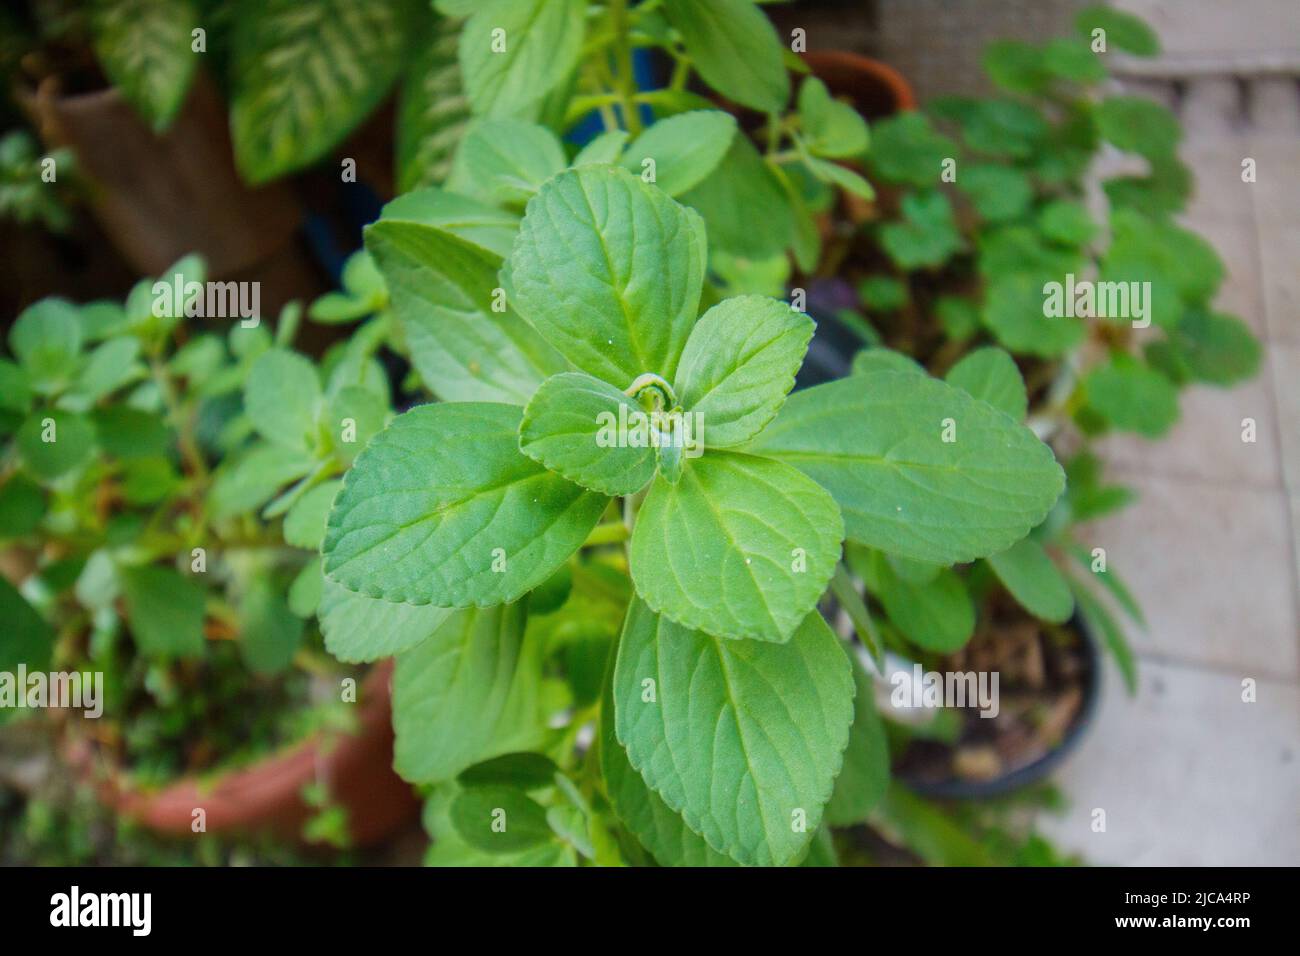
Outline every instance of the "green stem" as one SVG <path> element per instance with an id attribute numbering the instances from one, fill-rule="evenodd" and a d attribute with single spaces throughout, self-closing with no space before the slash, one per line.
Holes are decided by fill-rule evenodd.
<path id="1" fill-rule="evenodd" d="M 612 28 L 616 38 L 614 47 L 617 72 L 617 88 L 621 95 L 621 110 L 628 132 L 634 137 L 640 133 L 642 128 L 639 113 L 634 103 L 635 89 L 635 78 L 632 65 L 627 5 L 626 0 L 611 0 L 609 9 Z"/>
<path id="2" fill-rule="evenodd" d="M 591 532 L 583 543 L 583 547 L 589 547 L 622 542 L 627 539 L 629 531 L 622 521 L 612 521 L 597 525 Z"/>
<path id="3" fill-rule="evenodd" d="M 882 645 L 869 611 L 843 563 L 836 567 L 830 586 L 833 593 L 848 615 L 859 638 L 867 648 L 880 673 L 884 675 L 885 667 Z"/>
<path id="4" fill-rule="evenodd" d="M 183 456 L 191 471 L 201 484 L 206 484 L 208 469 L 194 437 L 191 420 L 182 407 L 174 385 L 164 365 L 155 356 L 148 360 L 152 376 L 158 387 L 172 425 L 177 431 L 179 446 Z"/>

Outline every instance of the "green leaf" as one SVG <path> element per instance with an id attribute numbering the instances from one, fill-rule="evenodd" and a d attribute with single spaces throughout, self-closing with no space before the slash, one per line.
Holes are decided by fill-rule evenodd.
<path id="1" fill-rule="evenodd" d="M 1018 218 L 1026 212 L 1033 197 L 1033 189 L 1027 176 L 1022 172 L 1011 167 L 994 164 L 971 164 L 962 169 L 957 179 L 957 186 L 969 196 L 976 211 L 981 217 L 990 222 L 1000 222 Z"/>
<path id="2" fill-rule="evenodd" d="M 12 352 L 27 375 L 29 387 L 40 394 L 48 394 L 59 390 L 67 384 L 75 371 L 82 342 L 82 331 L 75 306 L 61 298 L 47 298 L 34 303 L 19 314 L 9 331 L 8 342 Z"/>
<path id="3" fill-rule="evenodd" d="M 342 484 L 341 480 L 332 480 L 316 486 L 299 498 L 286 514 L 283 530 L 285 542 L 290 545 L 314 551 L 319 550 L 324 536 L 327 519 L 334 498 Z"/>
<path id="4" fill-rule="evenodd" d="M 327 650 L 340 660 L 353 663 L 376 660 L 400 653 L 418 645 L 430 637 L 456 611 L 431 605 L 412 605 L 384 601 L 350 591 L 325 577 L 317 610 Z"/>
<path id="5" fill-rule="evenodd" d="M 1089 42 L 1075 38 L 1062 38 L 1051 39 L 1046 46 L 1044 56 L 1044 65 L 1050 76 L 1081 84 L 1096 84 L 1106 79 L 1107 71 L 1101 59 L 1093 53 Z"/>
<path id="6" fill-rule="evenodd" d="M 565 168 L 567 164 L 561 144 L 554 134 L 544 126 L 513 119 L 479 119 L 470 124 L 457 148 L 446 185 L 448 190 L 494 205 L 522 207 L 546 180 Z"/>
<path id="7" fill-rule="evenodd" d="M 649 417 L 636 402 L 614 386 L 582 373 L 565 373 L 545 380 L 525 409 L 519 435 L 519 447 L 527 456 L 585 488 L 610 495 L 629 495 L 643 488 L 655 474 L 656 460 L 648 429 Z M 637 431 L 618 427 L 620 417 L 635 424 L 640 420 L 648 425 L 638 433 L 644 438 L 639 447 L 630 444 Z"/>
<path id="8" fill-rule="evenodd" d="M 737 123 L 731 115 L 718 110 L 684 112 L 659 121 L 644 131 L 627 149 L 621 160 L 623 166 L 635 174 L 644 175 L 648 160 L 652 161 L 656 184 L 671 196 L 677 197 L 696 186 L 711 174 L 728 152 L 737 132 Z"/>
<path id="9" fill-rule="evenodd" d="M 860 198 L 869 201 L 875 198 L 875 190 L 868 181 L 859 174 L 838 163 L 813 157 L 805 152 L 802 157 L 804 163 L 817 179 L 840 187 Z"/>
<path id="10" fill-rule="evenodd" d="M 891 276 L 879 275 L 870 275 L 859 284 L 858 293 L 867 311 L 895 312 L 904 308 L 910 300 L 910 293 L 907 283 Z"/>
<path id="11" fill-rule="evenodd" d="M 1012 93 L 1033 94 L 1041 92 L 1048 85 L 1049 77 L 1043 49 L 1032 44 L 1016 40 L 1001 40 L 987 45 L 982 58 L 982 64 L 993 83 L 1002 89 Z"/>
<path id="12" fill-rule="evenodd" d="M 781 42 L 767 17 L 749 0 L 664 0 L 664 13 L 673 26 L 680 32 L 692 65 L 712 88 L 739 104 L 768 113 L 780 112 L 789 100 L 790 86 L 783 59 Z"/>
<path id="13" fill-rule="evenodd" d="M 426 829 L 434 839 L 425 856 L 425 865 L 437 867 L 571 867 L 577 865 L 576 855 L 572 848 L 557 839 L 518 853 L 487 853 L 466 843 L 451 821 L 450 807 L 461 791 L 457 785 L 448 783 L 434 788 L 425 805 L 423 816 Z"/>
<path id="14" fill-rule="evenodd" d="M 481 8 L 465 23 L 460 35 L 459 56 L 464 88 L 475 114 L 501 117 L 521 115 L 563 82 L 572 73 L 580 57 L 587 0 L 517 0 L 512 3 Z"/>
<path id="15" fill-rule="evenodd" d="M 596 164 L 617 164 L 629 137 L 629 132 L 619 129 L 610 129 L 600 134 L 587 143 L 574 158 L 571 165 L 578 166 Z"/>
<path id="16" fill-rule="evenodd" d="M 1068 353 L 1082 342 L 1086 334 L 1086 324 L 1079 319 L 1066 316 L 1050 316 L 1046 314 L 1043 276 L 1026 273 L 1016 273 L 994 280 L 986 291 L 982 319 L 999 343 L 1012 353 L 1054 358 Z"/>
<path id="17" fill-rule="evenodd" d="M 22 537 L 37 529 L 46 511 L 45 498 L 40 488 L 21 474 L 15 472 L 0 487 L 0 540 Z"/>
<path id="18" fill-rule="evenodd" d="M 888 790 L 880 808 L 880 815 L 887 833 L 897 834 L 896 839 L 932 866 L 994 866 L 997 860 L 986 846 L 971 835 L 958 823 L 950 809 L 918 797 L 896 781 Z"/>
<path id="19" fill-rule="evenodd" d="M 1181 127 L 1174 115 L 1163 105 L 1142 97 L 1111 96 L 1096 106 L 1095 116 L 1101 136 L 1121 151 L 1134 152 L 1153 160 L 1175 154 L 1181 135 Z"/>
<path id="20" fill-rule="evenodd" d="M 248 589 L 240 603 L 241 623 L 239 642 L 241 658 L 254 674 L 273 674 L 281 672 L 291 664 L 303 637 L 305 622 L 291 610 L 284 596 L 265 578 L 259 576 L 250 582 Z"/>
<path id="21" fill-rule="evenodd" d="M 706 312 L 694 326 L 683 352 L 676 379 L 676 392 L 684 409 L 702 417 L 703 437 L 710 448 L 739 445 L 757 434 L 777 413 L 791 389 L 816 325 L 805 315 L 792 309 L 788 303 L 760 296 L 739 296 L 723 301 Z"/>
<path id="22" fill-rule="evenodd" d="M 25 370 L 13 362 L 0 358 L 0 409 L 25 414 L 31 407 L 33 396 L 29 376 Z"/>
<path id="23" fill-rule="evenodd" d="M 522 408 L 484 403 L 422 405 L 401 415 L 370 442 L 346 477 L 331 512 L 323 550 L 327 575 L 350 589 L 391 601 L 458 607 L 512 602 L 545 580 L 582 544 L 604 510 L 607 498 L 583 489 L 550 472 L 519 451 L 518 437 Z"/>
<path id="24" fill-rule="evenodd" d="M 1050 450 L 1031 431 L 959 389 L 911 372 L 878 372 L 824 384 L 795 393 L 752 447 L 754 451 L 795 465 L 832 493 L 843 511 L 849 539 L 898 555 L 938 564 L 964 562 L 1005 549 L 1041 522 L 1063 489 L 1064 477 Z M 955 442 L 943 442 L 944 419 L 956 422 Z"/>
<path id="25" fill-rule="evenodd" d="M 519 215 L 442 189 L 429 188 L 418 190 L 396 198 L 383 207 L 380 221 L 402 221 L 419 223 L 441 229 L 492 253 L 499 261 L 509 255 L 519 224 Z"/>
<path id="26" fill-rule="evenodd" d="M 870 138 L 866 122 L 850 105 L 833 100 L 822 80 L 810 76 L 804 79 L 799 91 L 798 110 L 805 143 L 809 151 L 815 155 L 831 158 L 845 158 L 858 156 L 868 149 Z"/>
<path id="27" fill-rule="evenodd" d="M 727 855 L 714 850 L 703 837 L 690 828 L 679 814 L 666 804 L 633 767 L 622 744 L 617 739 L 611 667 L 610 680 L 606 681 L 600 712 L 599 759 L 607 794 L 620 820 L 660 865 L 734 867 L 739 863 Z"/>
<path id="28" fill-rule="evenodd" d="M 1166 328 L 1176 327 L 1185 308 L 1206 304 L 1213 297 L 1225 275 L 1224 265 L 1211 245 L 1199 236 L 1166 220 L 1149 218 L 1131 209 L 1113 211 L 1111 219 L 1113 238 L 1103 261 L 1099 281 L 1134 281 L 1151 282 L 1149 300 L 1153 323 Z"/>
<path id="29" fill-rule="evenodd" d="M 1192 380 L 1223 386 L 1232 385 L 1251 378 L 1257 373 L 1262 355 L 1261 345 L 1244 322 L 1234 316 L 1202 309 L 1192 309 L 1185 312 L 1180 322 L 1169 334 L 1169 341 L 1179 368 Z"/>
<path id="30" fill-rule="evenodd" d="M 556 785 L 556 774 L 560 772 L 553 760 L 543 754 L 526 752 L 515 752 L 492 758 L 474 765 L 458 775 L 458 783 L 465 787 L 498 785 L 514 787 L 526 791 L 546 788 Z"/>
<path id="31" fill-rule="evenodd" d="M 748 865 L 787 865 L 799 861 L 819 824 L 840 768 L 853 717 L 853 678 L 838 640 L 816 611 L 810 612 L 786 644 L 726 640 L 676 625 L 636 599 L 630 606 L 616 661 L 613 689 L 617 737 L 645 782 L 715 848 Z"/>
<path id="32" fill-rule="evenodd" d="M 199 585 L 173 568 L 156 565 L 144 565 L 133 567 L 119 567 L 118 574 L 132 636 L 141 652 L 148 657 L 196 657 L 202 654 L 205 644 L 203 630 L 205 607 L 205 592 Z"/>
<path id="33" fill-rule="evenodd" d="M 555 840 L 555 834 L 548 823 L 545 809 L 520 789 L 506 786 L 468 786 L 456 796 L 451 805 L 450 812 L 452 823 L 465 842 L 481 851 L 494 854 L 514 854 L 537 848 Z"/>
<path id="34" fill-rule="evenodd" d="M 138 339 L 127 337 L 110 339 L 98 345 L 91 352 L 77 377 L 77 382 L 61 401 L 65 407 L 81 409 L 88 408 L 109 394 L 145 376 L 145 367 L 137 361 L 140 349 Z"/>
<path id="35" fill-rule="evenodd" d="M 970 338 L 978 331 L 980 319 L 979 312 L 975 305 L 967 299 L 956 296 L 941 296 L 936 301 L 934 307 L 935 314 L 947 335 L 952 338 L 961 341 Z"/>
<path id="36" fill-rule="evenodd" d="M 795 229 L 792 206 L 786 190 L 769 164 L 763 159 L 747 136 L 736 134 L 726 155 L 713 173 L 695 187 L 680 196 L 680 201 L 697 210 L 707 223 L 709 250 L 723 250 L 749 259 L 762 260 L 782 252 L 792 243 Z"/>
<path id="37" fill-rule="evenodd" d="M 468 98 L 463 93 L 457 52 L 460 23 L 450 19 L 440 19 L 417 47 L 400 92 L 395 137 L 398 193 L 404 193 L 420 187 L 440 184 L 450 172 L 452 154 L 463 133 L 470 114 Z"/>
<path id="38" fill-rule="evenodd" d="M 21 663 L 30 671 L 46 670 L 50 665 L 54 648 L 54 633 L 47 623 L 5 577 L 0 576 L 0 612 L 5 624 L 5 640 L 0 643 L 0 672 L 13 674 Z M 6 714 L 6 709 L 0 707 L 0 717 Z"/>
<path id="39" fill-rule="evenodd" d="M 445 401 L 498 401 L 522 405 L 545 378 L 565 369 L 565 361 L 512 308 L 497 294 L 499 259 L 491 252 L 448 231 L 418 223 L 385 218 L 366 228 L 366 243 L 388 282 L 395 315 L 406 334 L 413 362 L 427 386 Z"/>
<path id="40" fill-rule="evenodd" d="M 16 446 L 29 472 L 39 480 L 47 482 L 60 477 L 86 462 L 94 452 L 96 441 L 95 431 L 90 419 L 85 416 L 55 409 L 38 409 L 30 414 L 18 430 L 15 437 Z"/>
<path id="41" fill-rule="evenodd" d="M 1067 549 L 1084 570 L 1109 593 L 1116 603 L 1132 621 L 1145 629 L 1147 625 L 1141 608 L 1127 586 L 1123 583 L 1114 567 L 1109 565 L 1105 570 L 1093 571 L 1093 554 L 1075 544 L 1067 544 Z"/>
<path id="42" fill-rule="evenodd" d="M 295 0 L 268 0 L 244 5 L 233 19 L 231 42 L 231 134 L 238 168 L 250 183 L 260 183 L 310 165 L 325 156 L 380 103 L 401 70 L 420 13 L 417 0 L 321 0 L 305 5 Z"/>
<path id="43" fill-rule="evenodd" d="M 320 383 L 314 364 L 303 356 L 283 349 L 274 348 L 261 355 L 252 365 L 245 388 L 244 399 L 245 410 L 256 431 L 271 443 L 305 450 L 314 434 L 322 395 Z"/>
<path id="44" fill-rule="evenodd" d="M 545 728 L 540 709 L 541 648 L 537 642 L 524 637 L 525 615 L 521 604 L 456 611 L 426 640 L 398 655 L 393 680 L 394 766 L 398 773 L 411 782 L 436 782 L 451 779 L 470 766 L 500 754 L 533 748 L 543 739 Z"/>
<path id="45" fill-rule="evenodd" d="M 893 624 L 912 642 L 927 650 L 948 654 L 963 647 L 973 635 L 975 626 L 975 610 L 964 581 L 949 568 L 941 568 L 928 580 L 917 580 L 899 573 L 892 562 L 876 551 L 864 569 L 867 587 L 880 601 Z"/>
<path id="46" fill-rule="evenodd" d="M 956 227 L 951 205 L 947 197 L 935 189 L 923 192 L 906 194 L 900 204 L 904 221 L 887 223 L 880 228 L 880 242 L 885 251 L 899 268 L 910 271 L 929 266 L 940 266 L 963 247 L 963 241 Z"/>
<path id="47" fill-rule="evenodd" d="M 985 347 L 971 352 L 949 370 L 946 379 L 948 383 L 964 390 L 971 395 L 1005 412 L 1016 421 L 1022 421 L 1027 413 L 1028 401 L 1024 381 L 1014 360 L 1006 351 L 993 347 Z"/>
<path id="48" fill-rule="evenodd" d="M 1087 245 L 1096 234 L 1098 228 L 1085 206 L 1074 201 L 1058 199 L 1043 206 L 1038 215 L 1038 227 L 1047 238 L 1066 245 Z"/>
<path id="49" fill-rule="evenodd" d="M 1040 110 L 1032 105 L 1009 99 L 945 96 L 931 103 L 930 110 L 936 118 L 951 120 L 959 125 L 966 144 L 974 151 L 990 156 L 1030 159 L 1041 149 L 1049 133 L 1049 127 Z"/>
<path id="50" fill-rule="evenodd" d="M 894 371 L 914 373 L 928 377 L 926 370 L 912 358 L 901 353 L 884 347 L 872 347 L 856 352 L 851 368 L 851 374 L 857 375 L 880 371 Z"/>
<path id="51" fill-rule="evenodd" d="M 191 30 L 202 25 L 196 6 L 188 0 L 95 0 L 93 21 L 94 43 L 97 56 L 109 80 L 156 131 L 165 130 L 171 123 L 186 98 L 199 58 L 192 49 Z"/>
<path id="52" fill-rule="evenodd" d="M 1083 381 L 1088 407 L 1101 415 L 1116 428 L 1137 433 L 1149 438 L 1158 438 L 1167 432 L 1178 419 L 1178 396 L 1176 387 L 1163 375 L 1126 354 L 1113 354 L 1108 362 L 1093 369 Z"/>
<path id="53" fill-rule="evenodd" d="M 712 449 L 702 456 L 688 460 L 676 485 L 656 478 L 637 516 L 629 551 L 631 573 L 638 593 L 650 607 L 680 623 L 718 636 L 786 642 L 824 591 L 839 559 L 843 525 L 834 501 L 822 488 L 787 465 L 760 457 Z"/>
<path id="54" fill-rule="evenodd" d="M 1074 609 L 1074 603 L 1068 583 L 1041 545 L 1031 538 L 1025 538 L 1007 550 L 991 556 L 987 559 L 1000 580 L 1021 606 L 1040 619 L 1055 623 L 1063 623 L 1069 619 Z"/>
<path id="55" fill-rule="evenodd" d="M 914 111 L 907 111 L 880 121 L 873 129 L 871 150 L 868 158 L 872 166 L 881 177 L 889 182 L 909 184 L 921 188 L 933 187 L 939 181 L 945 159 L 957 159 L 959 151 L 956 143 L 935 131 L 930 121 L 924 114 Z"/>
<path id="56" fill-rule="evenodd" d="M 1075 21 L 1076 30 L 1091 40 L 1093 31 L 1100 28 L 1105 31 L 1108 48 L 1112 45 L 1121 50 L 1140 56 L 1154 56 L 1160 52 L 1160 45 L 1157 36 L 1140 18 L 1109 6 L 1093 5 L 1078 12 Z"/>
<path id="57" fill-rule="evenodd" d="M 853 721 L 844 753 L 842 769 L 836 779 L 834 790 L 825 810 L 824 823 L 833 826 L 849 826 L 865 822 L 870 813 L 885 795 L 890 781 L 890 757 L 884 724 L 876 709 L 872 679 L 849 648 L 844 648 L 849 657 L 855 689 Z"/>
<path id="58" fill-rule="evenodd" d="M 349 465 L 374 435 L 385 426 L 389 413 L 388 402 L 369 387 L 350 385 L 340 389 L 329 402 L 320 422 L 320 427 L 328 431 L 336 458 L 345 465 Z"/>
<path id="59" fill-rule="evenodd" d="M 1080 582 L 1069 579 L 1083 621 L 1113 656 L 1130 694 L 1136 694 L 1138 687 L 1137 665 L 1136 660 L 1122 630 L 1104 605 Z"/>
<path id="60" fill-rule="evenodd" d="M 287 595 L 288 605 L 294 614 L 305 619 L 315 616 L 321 603 L 323 589 L 326 582 L 321 566 L 323 561 L 319 556 L 315 556 L 302 568 L 291 584 Z M 353 593 L 339 588 L 349 595 Z M 369 627 L 369 621 L 364 626 Z"/>
<path id="61" fill-rule="evenodd" d="M 213 518 L 219 520 L 256 509 L 269 500 L 281 487 L 306 475 L 313 465 L 303 450 L 291 447 L 271 445 L 257 445 L 247 452 L 224 463 L 216 473 L 208 502 Z"/>
<path id="62" fill-rule="evenodd" d="M 663 193 L 622 169 L 605 166 L 585 166 L 554 177 L 530 200 L 509 264 L 515 305 L 548 342 L 581 370 L 616 386 L 626 386 L 642 373 L 652 372 L 670 381 L 698 310 L 705 252 L 696 216 Z"/>

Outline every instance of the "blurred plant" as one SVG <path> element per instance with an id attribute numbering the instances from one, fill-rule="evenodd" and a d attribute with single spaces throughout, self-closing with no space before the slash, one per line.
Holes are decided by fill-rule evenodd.
<path id="1" fill-rule="evenodd" d="M 71 224 L 71 214 L 66 202 L 67 184 L 76 174 L 74 157 L 67 149 L 56 149 L 43 158 L 39 153 L 35 139 L 27 130 L 17 129 L 0 136 L 0 218 L 11 219 L 21 224 L 38 223 L 53 232 L 65 232 Z M 61 178 L 48 183 L 43 176 L 45 168 L 51 168 Z"/>
<path id="2" fill-rule="evenodd" d="M 1119 50 L 1143 57 L 1158 52 L 1158 40 L 1138 18 L 1097 6 L 1078 14 L 1078 36 L 1035 44 L 1006 40 L 992 44 L 984 57 L 985 71 L 1002 93 L 990 98 L 945 96 L 924 113 L 905 113 L 877 124 L 870 164 L 873 177 L 884 188 L 883 218 L 869 226 L 869 245 L 858 253 L 862 304 L 881 328 L 884 340 L 944 372 L 962 353 L 990 339 L 1009 350 L 1029 374 L 1033 420 L 1041 432 L 1069 419 L 1088 436 L 1117 429 L 1156 439 L 1178 419 L 1177 390 L 1191 382 L 1225 386 L 1250 378 L 1258 368 L 1260 347 L 1241 319 L 1215 311 L 1210 304 L 1224 277 L 1224 266 L 1207 242 L 1172 222 L 1191 194 L 1192 174 L 1176 157 L 1180 126 L 1167 108 L 1143 98 L 1097 94 L 1107 79 L 1106 58 Z M 1088 203 L 1084 184 L 1098 154 L 1107 147 L 1139 159 L 1146 171 L 1102 181 L 1107 204 Z M 1146 283 L 1147 302 L 1124 300 L 1121 314 L 1107 315 L 1103 295 L 1111 289 Z M 1048 316 L 1046 301 L 1053 282 L 1065 300 L 1063 314 Z M 1074 314 L 1076 282 L 1081 293 L 1097 293 L 1089 314 Z M 1095 218 L 1105 204 L 1110 216 Z"/>
<path id="3" fill-rule="evenodd" d="M 274 336 L 257 318 L 239 319 L 228 333 L 205 330 L 195 317 L 213 302 L 201 259 L 188 256 L 159 281 L 141 280 L 123 303 L 101 301 L 78 306 L 57 297 L 36 302 L 16 319 L 7 337 L 12 360 L 0 357 L 0 544 L 29 568 L 18 589 L 0 581 L 0 608 L 15 637 L 0 646 L 0 670 L 85 669 L 106 675 L 105 718 L 75 728 L 112 750 L 137 785 L 156 785 L 183 773 L 226 769 L 314 731 L 347 729 L 353 719 L 335 681 L 351 674 L 322 655 L 312 621 L 323 581 L 315 555 L 338 476 L 390 413 L 387 380 L 373 357 L 345 343 L 319 368 L 289 348 L 299 320 L 296 307 L 282 312 Z"/>

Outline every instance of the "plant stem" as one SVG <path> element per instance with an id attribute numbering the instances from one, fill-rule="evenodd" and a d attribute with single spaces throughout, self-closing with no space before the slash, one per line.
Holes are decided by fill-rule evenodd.
<path id="1" fill-rule="evenodd" d="M 642 128 L 639 113 L 634 103 L 635 89 L 635 78 L 632 65 L 627 6 L 626 0 L 611 0 L 609 8 L 612 28 L 616 38 L 614 48 L 617 73 L 617 88 L 621 97 L 621 109 L 624 122 L 629 133 L 633 136 L 639 135 Z"/>
<path id="2" fill-rule="evenodd" d="M 622 521 L 612 521 L 597 525 L 591 532 L 583 543 L 583 547 L 589 547 L 622 542 L 628 538 L 628 529 Z"/>
<path id="3" fill-rule="evenodd" d="M 164 365 L 155 357 L 150 357 L 149 364 L 152 376 L 158 387 L 172 424 L 176 428 L 180 450 L 193 475 L 198 479 L 201 484 L 206 484 L 208 469 L 194 437 L 191 419 L 182 408 L 173 383 Z"/>
<path id="4" fill-rule="evenodd" d="M 838 564 L 830 583 L 831 590 L 849 617 L 859 638 L 867 649 L 880 674 L 884 674 L 884 658 L 882 645 L 869 611 L 844 565 Z"/>

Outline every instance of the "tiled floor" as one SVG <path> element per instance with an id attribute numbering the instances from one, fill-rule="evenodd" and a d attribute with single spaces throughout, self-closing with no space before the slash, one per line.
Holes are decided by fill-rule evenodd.
<path id="1" fill-rule="evenodd" d="M 1130 584 L 1148 613 L 1149 630 L 1131 635 L 1140 661 L 1141 687 L 1135 698 L 1125 695 L 1117 675 L 1111 672 L 1097 725 L 1057 779 L 1072 804 L 1066 815 L 1043 821 L 1043 828 L 1058 842 L 1098 864 L 1209 865 L 1300 864 L 1300 472 L 1300 182 L 1300 85 L 1294 77 L 1230 82 L 1209 77 L 1180 79 L 1169 88 L 1188 132 L 1181 152 L 1196 174 L 1197 196 L 1185 222 L 1213 242 L 1230 270 L 1218 306 L 1247 320 L 1266 344 L 1260 378 L 1235 390 L 1195 389 L 1183 398 L 1183 420 L 1162 443 L 1122 437 L 1106 440 L 1112 476 L 1135 487 L 1142 497 L 1130 510 L 1089 530 Z M 1241 442 L 1242 418 L 1257 420 L 1258 443 Z M 1257 182 L 1241 182 L 1241 160 L 1256 159 Z M 1129 6 L 1170 9 L 1163 0 L 1131 0 Z M 1106 810 L 1105 832 L 1093 831 L 1095 809 Z M 1255 702 L 1243 701 L 1243 681 L 1255 680 Z"/>

